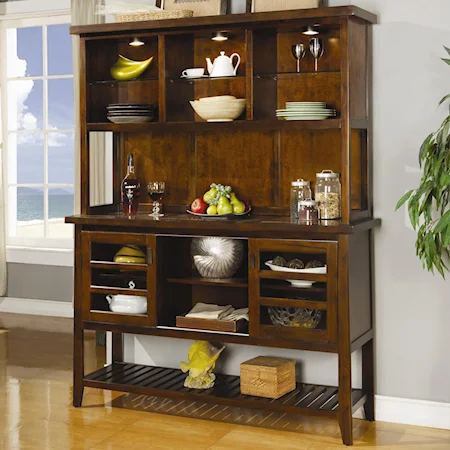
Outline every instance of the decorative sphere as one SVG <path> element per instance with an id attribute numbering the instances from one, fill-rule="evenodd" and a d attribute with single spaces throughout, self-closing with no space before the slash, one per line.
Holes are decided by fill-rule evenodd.
<path id="1" fill-rule="evenodd" d="M 191 245 L 191 253 L 195 266 L 202 277 L 207 278 L 230 278 L 235 274 L 242 264 L 244 251 L 244 245 L 242 240 L 237 239 L 214 237 L 193 238 Z"/>

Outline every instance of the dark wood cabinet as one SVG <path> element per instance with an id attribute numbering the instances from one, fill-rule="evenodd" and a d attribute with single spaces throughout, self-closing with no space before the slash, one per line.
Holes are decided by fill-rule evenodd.
<path id="1" fill-rule="evenodd" d="M 370 121 L 370 52 L 369 27 L 376 17 L 354 6 L 332 8 L 73 27 L 71 33 L 80 35 L 81 69 L 81 215 L 65 218 L 75 226 L 74 406 L 81 406 L 84 386 L 229 404 L 338 418 L 344 443 L 352 445 L 352 413 L 364 404 L 367 420 L 374 420 L 372 257 L 372 229 L 381 222 L 372 216 Z M 240 395 L 239 378 L 219 374 L 214 389 L 201 393 L 183 387 L 185 375 L 173 369 L 137 365 L 123 362 L 122 333 L 137 334 L 336 353 L 339 358 L 339 386 L 312 386 L 300 382 L 295 391 L 273 402 Z M 342 219 L 310 225 L 291 223 L 289 216 L 289 182 L 301 177 L 315 182 L 315 174 L 328 168 L 342 175 Z M 214 236 L 241 239 L 245 250 L 241 269 L 230 279 L 203 279 L 193 265 L 190 252 L 192 238 Z M 125 173 L 127 153 L 135 153 L 136 171 L 142 186 L 156 178 L 166 181 L 165 216 L 157 220 L 147 216 L 151 207 L 145 195 L 141 195 L 139 215 L 130 219 L 120 212 L 120 181 Z M 205 301 L 249 308 L 249 326 L 234 333 L 176 328 L 176 318 L 187 313 L 196 303 Z M 193 199 L 203 194 L 213 181 L 232 185 L 239 198 L 252 202 L 252 215 L 238 220 L 204 220 L 185 213 Z M 90 132 L 113 132 L 113 202 L 109 205 L 90 207 Z M 196 98 L 228 94 L 247 99 L 243 115 L 230 123 L 208 123 L 195 114 L 188 102 Z M 85 329 L 113 331 L 113 363 L 90 374 L 84 374 L 83 333 Z M 205 57 L 215 58 L 221 50 L 240 53 L 241 61 L 236 77 L 192 80 L 179 79 L 184 68 L 205 66 Z M 107 122 L 106 105 L 120 102 L 155 103 L 160 113 L 156 122 L 140 124 L 115 124 Z M 275 111 L 289 101 L 324 101 L 338 112 L 336 118 L 319 121 L 285 121 L 277 119 Z M 296 73 L 290 45 L 310 40 L 300 30 L 309 24 L 318 24 L 325 49 L 316 73 L 309 52 L 302 62 L 302 73 Z M 127 82 L 112 81 L 109 70 L 120 54 L 139 61 L 154 56 L 151 66 L 138 80 Z M 273 271 L 265 264 L 276 256 L 319 261 L 327 266 L 322 273 L 290 273 Z M 314 327 L 284 326 L 274 323 L 272 307 L 315 310 Z M 134 315 L 113 313 L 106 299 L 107 295 L 139 295 L 147 298 L 147 313 Z M 145 257 L 137 263 L 114 263 L 114 256 L 123 245 L 136 245 Z M 352 387 L 351 352 L 362 348 L 363 388 Z M 219 44 L 211 41 L 211 32 L 227 30 L 230 40 Z M 146 43 L 137 49 L 127 45 L 136 36 Z M 305 288 L 294 287 L 297 282 L 309 283 Z"/>

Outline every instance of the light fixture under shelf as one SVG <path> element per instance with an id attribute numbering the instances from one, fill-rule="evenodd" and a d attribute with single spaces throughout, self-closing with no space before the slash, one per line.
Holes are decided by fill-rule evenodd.
<path id="1" fill-rule="evenodd" d="M 145 45 L 145 43 L 138 38 L 136 37 L 131 41 L 130 40 L 129 45 L 135 47 L 137 47 Z"/>
<path id="2" fill-rule="evenodd" d="M 319 34 L 319 32 L 317 29 L 318 25 L 316 24 L 314 25 L 308 25 L 307 28 L 306 26 L 302 32 L 305 35 L 310 36 L 314 36 Z"/>
<path id="3" fill-rule="evenodd" d="M 222 42 L 228 40 L 228 33 L 223 31 L 221 31 L 213 33 L 213 35 L 211 39 L 214 41 Z"/>

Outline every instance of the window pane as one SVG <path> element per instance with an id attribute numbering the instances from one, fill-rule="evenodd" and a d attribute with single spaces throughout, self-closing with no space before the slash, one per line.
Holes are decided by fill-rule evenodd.
<path id="1" fill-rule="evenodd" d="M 10 223 L 11 234 L 21 237 L 44 237 L 44 192 L 43 188 L 37 188 L 20 187 L 16 188 L 10 188 L 9 205 L 9 210 L 10 214 L 16 212 L 14 216 L 17 220 L 15 230 L 11 228 L 12 223 Z"/>
<path id="2" fill-rule="evenodd" d="M 7 73 L 8 77 L 43 76 L 42 27 L 26 27 L 28 28 L 8 29 L 7 34 L 7 42 L 8 56 Z"/>
<path id="3" fill-rule="evenodd" d="M 73 133 L 64 133 L 52 132 L 48 134 L 48 179 L 49 183 L 62 184 L 74 184 L 74 138 Z"/>
<path id="4" fill-rule="evenodd" d="M 13 133 L 9 135 L 8 145 L 9 177 L 9 183 L 28 184 L 44 184 L 44 139 L 43 134 L 37 133 Z"/>
<path id="5" fill-rule="evenodd" d="M 68 75 L 73 73 L 72 58 L 72 39 L 69 30 L 70 24 L 63 24 L 61 25 L 51 25 L 47 27 L 48 57 L 48 75 Z"/>
<path id="6" fill-rule="evenodd" d="M 74 102 L 73 79 L 48 80 L 48 129 L 74 129 Z"/>
<path id="7" fill-rule="evenodd" d="M 34 130 L 43 128 L 43 89 L 42 80 L 25 80 L 21 81 L 8 81 L 8 124 L 9 130 Z"/>
<path id="8" fill-rule="evenodd" d="M 73 236 L 73 227 L 69 224 L 64 224 L 64 217 L 67 216 L 72 215 L 74 210 L 74 188 L 48 188 L 49 197 L 48 202 L 49 214 L 48 237 L 53 238 L 69 238 Z"/>

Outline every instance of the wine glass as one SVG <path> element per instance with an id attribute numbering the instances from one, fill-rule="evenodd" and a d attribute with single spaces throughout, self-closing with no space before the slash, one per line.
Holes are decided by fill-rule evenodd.
<path id="1" fill-rule="evenodd" d="M 154 181 L 148 183 L 147 186 L 148 194 L 150 198 L 153 202 L 153 212 L 148 216 L 157 217 L 161 217 L 165 215 L 161 213 L 161 203 L 163 199 L 165 190 L 165 182 Z"/>
<path id="2" fill-rule="evenodd" d="M 304 44 L 294 44 L 296 45 L 292 45 L 292 53 L 294 57 L 297 61 L 297 73 L 300 73 L 300 60 L 305 57 L 306 51 Z"/>
<path id="3" fill-rule="evenodd" d="M 317 38 L 312 38 L 310 41 L 310 51 L 315 60 L 315 70 L 317 73 L 318 69 L 318 59 L 323 56 L 324 51 L 322 39 L 315 37 Z"/>

